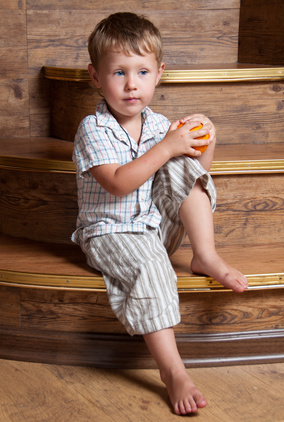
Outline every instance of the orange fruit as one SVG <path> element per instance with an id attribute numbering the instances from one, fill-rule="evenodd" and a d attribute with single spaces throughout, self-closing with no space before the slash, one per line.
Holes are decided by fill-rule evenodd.
<path id="1" fill-rule="evenodd" d="M 202 153 L 207 149 L 208 145 L 205 145 L 201 146 L 194 146 L 193 148 L 196 150 L 200 151 Z M 197 139 L 204 140 L 209 139 L 209 134 L 206 134 L 206 135 L 195 138 Z M 203 126 L 203 124 L 200 124 L 200 125 L 191 129 L 190 131 L 198 130 L 202 128 Z M 186 123 L 182 123 L 180 124 L 179 124 L 178 128 L 184 125 Z"/>

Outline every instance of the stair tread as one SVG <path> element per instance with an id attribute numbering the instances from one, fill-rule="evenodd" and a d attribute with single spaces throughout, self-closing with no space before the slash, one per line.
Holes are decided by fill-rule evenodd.
<path id="1" fill-rule="evenodd" d="M 73 143 L 71 142 L 49 137 L 42 137 L 39 138 L 2 139 L 0 146 L 0 166 L 35 169 L 40 168 L 44 170 L 65 171 L 76 171 L 72 159 Z M 257 164 L 260 161 L 267 162 L 269 168 L 269 161 L 272 168 L 277 160 L 278 168 L 282 171 L 284 168 L 284 144 L 280 142 L 265 144 L 245 144 L 217 145 L 215 152 L 212 170 L 217 172 L 224 162 L 238 163 L 253 161 Z"/>
<path id="2" fill-rule="evenodd" d="M 83 254 L 77 245 L 63 245 L 34 241 L 10 236 L 0 235 L 0 285 L 6 282 L 29 284 L 26 278 L 16 277 L 8 274 L 15 272 L 38 275 L 35 279 L 34 284 L 54 285 L 69 287 L 91 287 L 104 288 L 101 274 L 88 267 Z M 226 246 L 218 249 L 219 254 L 232 265 L 251 278 L 251 285 L 260 285 L 267 282 L 259 279 L 254 282 L 254 278 L 263 275 L 272 283 L 281 285 L 284 274 L 284 264 L 283 260 L 284 244 L 273 243 L 268 245 L 252 245 L 245 247 L 237 245 Z M 178 285 L 180 289 L 197 286 L 221 288 L 217 282 L 212 284 L 212 280 L 208 277 L 195 275 L 191 273 L 189 266 L 192 256 L 190 247 L 184 243 L 171 259 L 178 278 Z M 55 280 L 44 280 L 45 276 Z M 275 273 L 279 276 L 267 277 Z M 63 282 L 64 277 L 70 279 Z"/>

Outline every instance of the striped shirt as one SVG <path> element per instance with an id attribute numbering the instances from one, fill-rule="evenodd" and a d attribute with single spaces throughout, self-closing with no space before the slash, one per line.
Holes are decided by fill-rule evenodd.
<path id="1" fill-rule="evenodd" d="M 152 190 L 153 176 L 135 191 L 127 195 L 120 197 L 114 196 L 107 191 L 95 180 L 90 171 L 93 166 L 116 163 L 123 165 L 141 156 L 164 138 L 171 123 L 163 115 L 155 113 L 147 106 L 142 112 L 142 131 L 139 144 L 132 139 L 125 129 L 123 129 L 108 110 L 105 102 L 103 100 L 98 103 L 95 115 L 87 116 L 80 124 L 75 138 L 73 156 L 76 167 L 79 213 L 77 220 L 77 228 L 71 239 L 78 244 L 78 231 L 83 230 L 84 239 L 111 233 L 132 232 L 144 232 L 147 226 L 156 228 L 160 225 L 161 215 L 152 200 Z"/>

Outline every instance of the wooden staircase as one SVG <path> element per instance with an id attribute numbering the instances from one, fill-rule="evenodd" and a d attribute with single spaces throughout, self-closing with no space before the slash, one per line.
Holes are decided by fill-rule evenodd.
<path id="1" fill-rule="evenodd" d="M 179 69 L 166 70 L 153 100 L 152 108 L 174 120 L 188 113 L 190 103 L 194 105 L 194 112 L 201 112 L 208 115 L 217 126 L 218 144 L 211 172 L 218 191 L 217 209 L 214 215 L 216 242 L 219 253 L 248 277 L 250 288 L 241 295 L 225 289 L 210 277 L 191 275 L 189 268 L 191 257 L 190 245 L 186 242 L 171 259 L 177 273 L 182 321 L 176 328 L 176 337 L 181 354 L 186 365 L 213 365 L 284 361 L 284 196 L 283 91 L 284 67 L 226 65 L 221 68 Z M 98 96 L 90 86 L 87 72 L 79 69 L 44 68 L 45 77 L 51 79 L 52 117 L 52 137 L 0 141 L 0 229 L 0 358 L 55 363 L 90 365 L 105 367 L 153 367 L 154 363 L 139 335 L 130 338 L 109 307 L 102 276 L 87 267 L 83 254 L 78 247 L 70 243 L 70 236 L 75 226 L 77 211 L 75 169 L 71 159 L 73 146 L 72 142 L 78 123 L 85 115 L 93 112 Z"/>

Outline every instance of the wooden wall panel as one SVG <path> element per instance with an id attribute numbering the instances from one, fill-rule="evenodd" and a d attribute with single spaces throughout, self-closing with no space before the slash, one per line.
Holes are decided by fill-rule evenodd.
<path id="1" fill-rule="evenodd" d="M 49 84 L 47 79 L 40 77 L 29 79 L 30 109 L 30 137 L 39 136 L 45 136 L 50 135 L 50 107 Z"/>
<path id="2" fill-rule="evenodd" d="M 241 0 L 240 17 L 239 44 L 239 61 L 245 63 L 253 63 L 271 65 L 284 65 L 284 4 L 283 0 L 276 0 L 272 1 L 262 0 Z"/>
<path id="3" fill-rule="evenodd" d="M 237 59 L 238 33 L 238 9 L 219 11 L 194 10 L 183 16 L 181 11 L 165 11 L 161 15 L 160 11 L 152 10 L 150 16 L 152 21 L 160 28 L 164 43 L 164 57 L 168 65 L 178 65 L 212 63 L 235 63 Z M 87 50 L 87 38 L 98 21 L 105 17 L 108 13 L 102 12 L 93 14 L 88 11 L 81 10 L 75 11 L 51 10 L 37 11 L 28 11 L 28 17 L 30 60 L 30 74 L 34 73 L 41 65 L 67 66 L 86 65 L 89 61 Z"/>
<path id="4" fill-rule="evenodd" d="M 27 53 L 26 48 L 19 46 L 14 47 L 10 46 L 8 47 L 0 47 L 0 56 L 1 60 L 0 73 L 0 84 L 6 83 L 5 79 L 11 79 L 11 78 L 15 79 L 20 78 L 27 77 L 27 68 L 28 70 L 27 61 Z"/>
<path id="5" fill-rule="evenodd" d="M 0 96 L 1 100 L 0 105 L 0 121 L 1 135 L 2 137 L 11 138 L 22 136 L 29 136 L 29 104 L 28 97 L 29 99 L 28 80 L 26 79 L 5 79 L 0 80 Z"/>
<path id="6" fill-rule="evenodd" d="M 1 0 L 0 9 L 1 10 L 19 10 L 26 9 L 26 0 Z"/>
<path id="7" fill-rule="evenodd" d="M 25 132 L 11 132 L 11 123 L 4 118 L 0 120 L 1 128 L 0 139 L 24 136 L 50 136 L 50 118 L 47 103 L 48 87 L 43 83 L 39 82 L 43 77 L 41 70 L 44 65 L 73 67 L 77 65 L 84 67 L 88 65 L 87 38 L 97 22 L 111 13 L 118 11 L 132 11 L 146 15 L 160 28 L 164 42 L 164 57 L 168 65 L 197 64 L 231 62 L 235 63 L 237 59 L 238 29 L 240 0 L 195 0 L 191 1 L 181 0 L 178 4 L 171 0 L 158 0 L 152 1 L 132 0 L 126 3 L 122 0 L 112 1 L 87 0 L 83 2 L 76 0 L 51 1 L 43 0 L 2 0 L 0 7 L 0 55 L 1 59 L 0 78 L 0 86 L 4 83 L 2 79 L 27 79 L 29 83 L 28 98 L 30 105 L 24 110 L 29 114 L 30 120 L 16 112 L 14 108 L 9 111 L 12 120 L 12 115 L 19 121 L 25 120 Z M 38 91 L 34 90 L 37 85 Z"/>
<path id="8" fill-rule="evenodd" d="M 14 46 L 19 45 L 25 47 L 26 43 L 26 37 L 24 36 L 26 32 L 26 15 L 25 11 L 15 10 L 3 10 L 2 11 L 0 7 L 0 21 L 6 24 L 0 26 L 0 45 L 3 46 L 11 45 Z"/>
<path id="9" fill-rule="evenodd" d="M 125 0 L 116 0 L 115 3 L 111 0 L 105 0 L 102 4 L 102 0 L 86 0 L 83 2 L 80 0 L 61 0 L 59 3 L 58 0 L 29 0 L 29 8 L 33 10 L 63 10 L 61 9 L 68 10 L 70 9 L 75 10 L 104 10 L 107 14 L 112 13 L 115 8 L 121 11 L 135 11 L 139 9 L 143 10 L 145 14 L 150 14 L 152 10 L 176 10 L 185 11 L 199 9 L 215 10 L 224 9 L 238 9 L 240 5 L 240 0 L 181 0 L 177 3 L 171 0 L 131 0 L 126 3 Z M 9 0 L 12 2 L 17 0 Z"/>
<path id="10" fill-rule="evenodd" d="M 0 58 L 1 62 L 0 71 L 0 125 L 1 131 L 0 138 L 25 136 L 29 136 L 29 106 L 28 69 L 27 41 L 26 36 L 26 19 L 25 2 L 20 2 L 11 0 L 1 1 L 0 12 Z"/>

